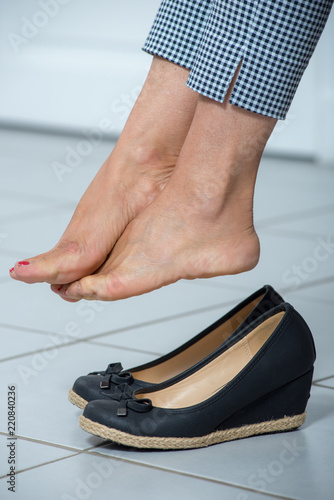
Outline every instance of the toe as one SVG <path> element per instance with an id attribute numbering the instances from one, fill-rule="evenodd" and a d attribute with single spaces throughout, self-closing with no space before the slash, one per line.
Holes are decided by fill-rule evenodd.
<path id="1" fill-rule="evenodd" d="M 126 293 L 126 288 L 120 278 L 116 274 L 108 272 L 110 273 L 100 273 L 95 275 L 87 276 L 78 281 L 75 282 L 66 287 L 62 293 L 69 299 L 73 299 L 80 300 L 80 299 L 109 301 L 118 300 L 123 298 L 127 298 L 131 294 Z"/>
<path id="2" fill-rule="evenodd" d="M 78 302 L 79 299 L 72 299 L 67 297 L 65 293 L 64 293 L 68 286 L 69 285 L 51 285 L 50 287 L 52 291 L 58 295 L 59 297 L 68 302 L 73 302 L 71 303 Z"/>
<path id="3" fill-rule="evenodd" d="M 45 282 L 56 285 L 66 283 L 70 283 L 80 278 L 84 275 L 95 271 L 100 262 L 95 262 L 87 253 L 81 245 L 72 242 L 67 244 L 56 247 L 48 252 L 26 260 L 17 262 L 14 267 L 10 271 L 10 276 L 14 279 L 29 283 Z"/>

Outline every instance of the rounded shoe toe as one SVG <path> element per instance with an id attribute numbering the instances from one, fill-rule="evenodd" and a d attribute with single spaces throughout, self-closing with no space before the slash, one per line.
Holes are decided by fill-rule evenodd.
<path id="1" fill-rule="evenodd" d="M 92 421 L 108 427 L 115 427 L 119 418 L 117 415 L 117 411 L 119 404 L 119 402 L 111 399 L 107 401 L 102 399 L 89 402 L 85 408 L 83 414 L 84 417 Z"/>
<path id="2" fill-rule="evenodd" d="M 82 376 L 77 379 L 74 383 L 72 390 L 78 395 L 85 400 L 89 402 L 101 398 L 100 389 L 100 383 L 103 377 L 100 375 L 88 375 L 86 376 Z"/>

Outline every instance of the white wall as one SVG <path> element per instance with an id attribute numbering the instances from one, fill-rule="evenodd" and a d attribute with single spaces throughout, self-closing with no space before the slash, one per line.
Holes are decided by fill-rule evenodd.
<path id="1" fill-rule="evenodd" d="M 308 67 L 305 72 L 286 120 L 278 123 L 268 145 L 269 152 L 297 155 L 310 155 L 321 163 L 334 167 L 334 10 L 332 10 L 324 31 Z"/>
<path id="2" fill-rule="evenodd" d="M 119 133 L 147 73 L 151 58 L 140 50 L 158 7 L 160 0 L 128 0 L 121 2 L 112 0 L 18 0 L 10 2 L 0 1 L 0 56 L 1 68 L 0 91 L 0 123 L 35 125 L 77 131 L 91 131 L 98 126 L 106 134 Z M 299 88 L 287 120 L 278 124 L 268 147 L 268 151 L 273 153 L 312 156 L 325 163 L 334 164 L 334 17 L 333 12 L 314 56 Z"/>

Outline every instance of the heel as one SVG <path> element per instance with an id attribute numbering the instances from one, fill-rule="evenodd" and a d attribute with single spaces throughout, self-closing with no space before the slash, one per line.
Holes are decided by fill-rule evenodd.
<path id="1" fill-rule="evenodd" d="M 235 414 L 223 422 L 216 430 L 228 429 L 265 422 L 271 422 L 289 417 L 301 416 L 299 419 L 290 419 L 291 423 L 291 429 L 299 427 L 304 422 L 305 418 L 304 414 L 310 394 L 310 390 L 312 382 L 313 367 L 309 372 L 256 401 Z M 271 432 L 275 432 L 274 428 Z"/>

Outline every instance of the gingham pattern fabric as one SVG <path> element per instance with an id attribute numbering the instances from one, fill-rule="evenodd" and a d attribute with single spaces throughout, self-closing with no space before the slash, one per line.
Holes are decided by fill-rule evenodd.
<path id="1" fill-rule="evenodd" d="M 143 48 L 146 52 L 160 56 L 188 69 L 191 68 L 204 32 L 209 14 L 211 9 L 212 0 L 163 0 L 160 6 L 155 19 Z"/>
<path id="2" fill-rule="evenodd" d="M 219 102 L 223 101 L 238 64 L 242 61 L 241 68 L 230 98 L 230 103 L 254 112 L 280 119 L 285 118 L 301 78 L 318 41 L 330 12 L 334 0 L 212 0 L 208 1 L 186 0 L 163 0 L 143 49 L 148 52 L 165 58 L 191 70 L 186 84 L 192 89 Z"/>

